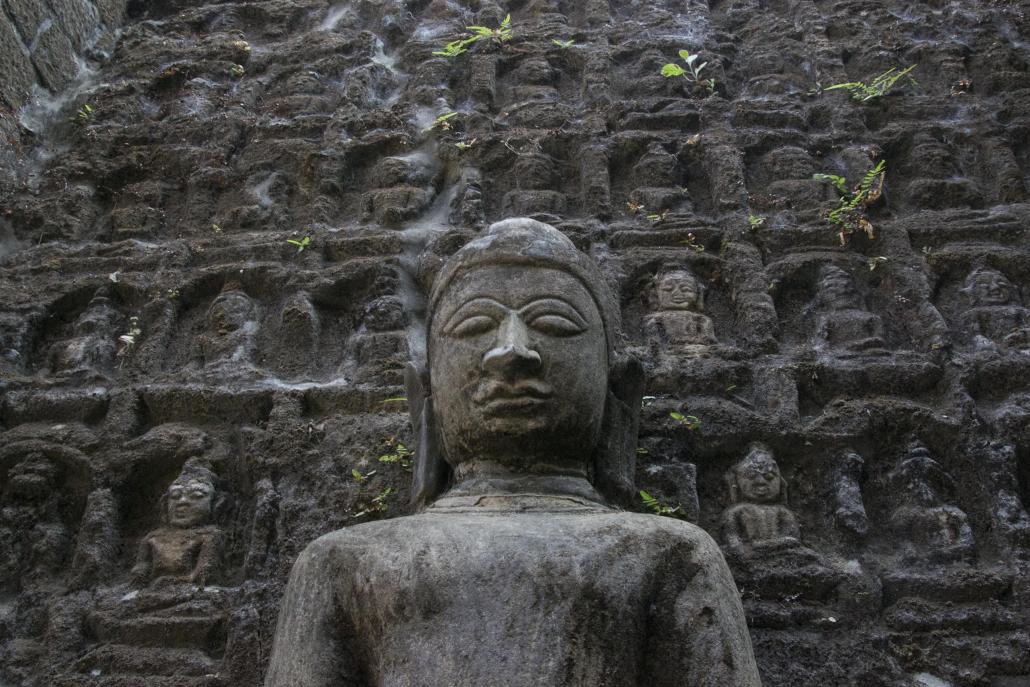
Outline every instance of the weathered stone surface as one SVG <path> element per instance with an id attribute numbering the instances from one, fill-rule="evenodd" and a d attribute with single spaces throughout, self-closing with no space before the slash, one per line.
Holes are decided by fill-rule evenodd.
<path id="1" fill-rule="evenodd" d="M 804 544 L 845 575 L 832 596 L 816 601 L 787 592 L 804 576 L 789 569 L 770 595 L 742 588 L 763 683 L 775 687 L 839 684 L 909 687 L 923 673 L 957 687 L 1020 686 L 1029 676 L 1027 506 L 1030 501 L 1030 367 L 1021 336 L 1029 299 L 1030 84 L 1027 76 L 1030 4 L 1018 2 L 632 2 L 426 3 L 257 0 L 253 2 L 129 2 L 121 0 L 3 3 L 0 28 L 0 499 L 15 522 L 14 551 L 34 542 L 27 512 L 47 531 L 0 602 L 0 681 L 13 684 L 260 684 L 289 565 L 305 545 L 342 526 L 409 513 L 408 449 L 414 447 L 402 383 L 404 362 L 418 358 L 426 289 L 445 258 L 514 209 L 536 213 L 596 258 L 619 303 L 629 347 L 641 355 L 647 375 L 636 476 L 638 486 L 716 535 L 726 506 L 724 475 L 755 440 L 774 452 Z M 225 607 L 209 604 L 198 615 L 225 620 L 185 655 L 83 633 L 96 599 L 124 597 L 138 543 L 159 525 L 159 498 L 191 457 L 209 463 L 235 504 L 225 516 Z M 948 477 L 936 488 L 937 506 L 964 513 L 975 552 L 948 563 L 899 562 L 905 528 L 891 528 L 904 476 L 893 472 L 917 438 Z M 655 276 L 688 268 L 701 284 L 716 341 L 703 352 L 678 352 L 648 327 Z M 853 233 L 846 247 L 823 217 L 838 193 L 813 173 L 843 174 L 850 189 L 879 158 L 887 161 L 882 197 L 866 211 L 875 234 Z M 230 376 L 210 375 L 201 340 L 234 337 L 206 317 L 219 294 L 235 285 L 254 305 L 254 330 Z M 816 87 L 859 80 L 914 63 L 916 81 L 864 102 Z M 71 49 L 90 68 L 72 89 L 48 93 L 27 52 L 46 18 L 34 56 L 67 66 Z M 658 73 L 682 48 L 698 54 L 717 83 L 712 97 Z M 510 10 L 514 35 L 509 42 L 480 41 L 455 59 L 431 55 L 469 25 L 496 26 Z M 41 462 L 49 462 L 61 498 L 23 501 L 13 482 Z M 383 227 L 367 209 L 373 193 L 395 201 L 405 218 Z M 971 297 L 980 281 L 1011 284 L 1006 303 Z M 176 661 L 202 671 L 208 656 L 218 677 L 174 676 Z M 93 320 L 90 304 L 102 288 L 115 316 Z M 109 648 L 120 659 L 76 667 L 76 659 Z M 179 588 L 151 601 L 176 607 L 191 595 Z M 94 46 L 85 27 L 93 5 L 103 32 Z M 823 276 L 850 294 L 831 307 Z M 447 111 L 459 112 L 446 130 L 432 124 Z M 689 429 L 672 412 L 701 422 Z"/>

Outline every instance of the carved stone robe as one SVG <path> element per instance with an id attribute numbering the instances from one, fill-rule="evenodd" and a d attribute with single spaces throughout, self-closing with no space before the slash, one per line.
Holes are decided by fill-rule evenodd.
<path id="1" fill-rule="evenodd" d="M 442 498 L 420 515 L 353 526 L 327 535 L 310 544 L 295 564 L 282 607 L 266 687 L 385 686 L 612 686 L 760 687 L 739 596 L 718 547 L 702 529 L 674 519 L 618 511 L 580 497 L 522 494 Z"/>

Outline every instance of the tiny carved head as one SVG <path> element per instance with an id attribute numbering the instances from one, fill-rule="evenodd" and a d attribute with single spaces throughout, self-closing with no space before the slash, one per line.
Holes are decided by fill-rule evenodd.
<path id="1" fill-rule="evenodd" d="M 764 444 L 756 442 L 751 444 L 745 457 L 730 468 L 725 477 L 731 503 L 743 502 L 760 504 L 779 503 L 787 503 L 787 488 L 771 450 Z"/>
<path id="2" fill-rule="evenodd" d="M 75 321 L 73 329 L 77 336 L 82 336 L 88 334 L 112 334 L 119 314 L 103 290 L 99 290 Z"/>
<path id="3" fill-rule="evenodd" d="M 675 269 L 663 273 L 656 279 L 656 289 L 658 310 L 687 310 L 700 312 L 703 308 L 703 301 L 705 288 L 693 273 L 686 269 Z"/>
<path id="4" fill-rule="evenodd" d="M 212 520 L 216 490 L 216 478 L 213 472 L 204 466 L 188 462 L 180 474 L 169 487 L 166 493 L 166 512 L 167 522 L 174 527 L 187 528 L 207 524 Z"/>
<path id="5" fill-rule="evenodd" d="M 552 82 L 554 75 L 554 71 L 546 58 L 539 56 L 531 56 L 526 59 L 517 67 L 516 74 L 519 82 L 524 84 L 535 85 L 547 85 Z"/>
<path id="6" fill-rule="evenodd" d="M 926 507 L 940 506 L 944 501 L 940 493 L 950 486 L 951 480 L 942 467 L 932 456 L 929 450 L 917 440 L 913 440 L 909 445 L 903 457 L 889 475 L 889 479 L 897 494 L 904 500 L 911 504 Z"/>
<path id="7" fill-rule="evenodd" d="M 253 319 L 255 310 L 254 304 L 250 297 L 238 289 L 223 290 L 212 303 L 207 313 L 207 320 L 209 328 L 217 334 L 227 334 L 242 328 L 249 321 Z"/>
<path id="8" fill-rule="evenodd" d="M 1015 287 L 1001 272 L 988 268 L 978 268 L 970 273 L 961 292 L 965 294 L 971 306 L 992 306 L 1005 305 L 1017 301 Z"/>
<path id="9" fill-rule="evenodd" d="M 7 475 L 8 494 L 23 500 L 40 500 L 45 501 L 50 494 L 56 492 L 55 486 L 59 476 L 59 472 L 53 461 L 40 453 L 33 453 L 12 468 Z"/>
<path id="10" fill-rule="evenodd" d="M 848 272 L 834 265 L 824 265 L 820 271 L 817 286 L 816 301 L 828 309 L 864 309 L 864 304 L 853 279 Z"/>

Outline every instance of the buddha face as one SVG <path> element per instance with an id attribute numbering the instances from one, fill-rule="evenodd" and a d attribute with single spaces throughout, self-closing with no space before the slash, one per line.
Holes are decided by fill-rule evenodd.
<path id="1" fill-rule="evenodd" d="M 167 494 L 168 522 L 175 527 L 186 528 L 206 524 L 211 516 L 213 499 L 215 491 L 214 486 L 205 480 L 179 477 L 169 488 Z"/>
<path id="2" fill-rule="evenodd" d="M 496 463 L 517 471 L 563 474 L 585 471 L 598 439 L 607 393 L 607 345 L 601 316 L 591 295 L 576 278 L 557 269 L 494 264 L 457 275 L 438 305 L 429 333 L 430 383 L 436 417 L 448 462 L 453 466 L 477 460 Z"/>
<path id="3" fill-rule="evenodd" d="M 831 266 L 823 269 L 818 283 L 819 297 L 823 303 L 833 308 L 848 308 L 863 309 L 862 303 L 854 283 L 850 275 L 842 269 Z"/>
<path id="4" fill-rule="evenodd" d="M 1014 289 L 1011 283 L 1004 275 L 997 271 L 988 269 L 976 270 L 968 279 L 965 290 L 969 297 L 971 303 L 975 306 L 993 306 L 1009 304 L 1012 300 Z"/>
<path id="5" fill-rule="evenodd" d="M 553 71 L 546 59 L 535 57 L 531 57 L 520 64 L 517 70 L 519 81 L 524 84 L 541 85 L 545 85 L 551 82 L 553 75 Z"/>
<path id="6" fill-rule="evenodd" d="M 764 451 L 758 451 L 753 453 L 735 468 L 736 481 L 741 501 L 755 503 L 773 503 L 781 500 L 782 482 L 778 466 L 771 454 Z"/>
<path id="7" fill-rule="evenodd" d="M 207 315 L 208 323 L 212 331 L 219 334 L 227 334 L 242 328 L 251 317 L 253 312 L 253 305 L 249 297 L 239 291 L 230 291 L 220 295 L 212 304 Z"/>
<path id="8" fill-rule="evenodd" d="M 57 470 L 51 461 L 42 456 L 33 456 L 20 463 L 11 469 L 7 477 L 10 493 L 19 498 L 27 500 L 40 499 L 45 499 L 53 492 L 57 481 Z"/>
<path id="9" fill-rule="evenodd" d="M 663 275 L 657 285 L 657 293 L 659 310 L 697 310 L 700 297 L 700 286 L 697 280 L 691 273 L 684 271 L 675 271 Z"/>

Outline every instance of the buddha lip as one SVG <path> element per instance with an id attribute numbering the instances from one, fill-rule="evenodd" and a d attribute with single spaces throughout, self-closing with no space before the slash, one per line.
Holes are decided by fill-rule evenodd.
<path id="1" fill-rule="evenodd" d="M 515 414 L 538 410 L 542 406 L 546 404 L 546 399 L 527 395 L 495 398 L 486 402 L 481 404 L 484 412 L 488 415 L 505 414 Z"/>
<path id="2" fill-rule="evenodd" d="M 519 402 L 532 401 L 541 402 L 550 398 L 553 394 L 551 387 L 545 383 L 533 380 L 526 380 L 512 384 L 496 381 L 490 381 L 485 384 L 473 394 L 473 402 L 479 405 L 489 405 L 506 402 Z"/>

